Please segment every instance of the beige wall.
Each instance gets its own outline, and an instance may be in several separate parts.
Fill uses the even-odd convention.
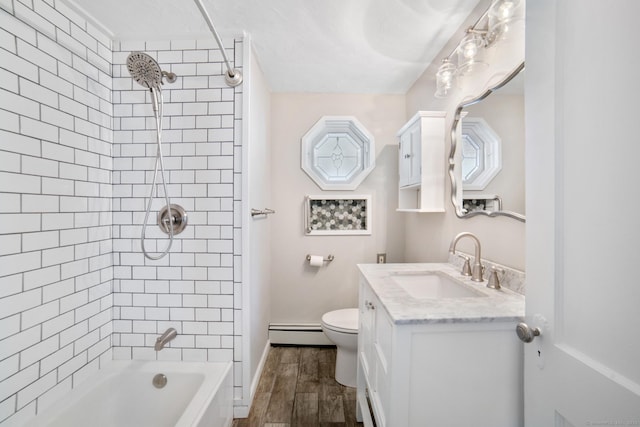
[[[448,248],[453,236],[462,231],[470,231],[478,236],[482,244],[484,258],[515,268],[525,270],[525,224],[509,218],[500,218],[477,217],[466,219],[457,218],[452,204],[448,200],[445,214],[407,214],[405,224],[405,262],[446,261],[448,254]],[[442,110],[447,112],[447,127],[451,126],[456,108],[460,103],[470,100],[498,82],[506,75],[515,69],[524,59],[524,24],[522,20],[512,34],[512,40],[502,42],[484,52],[486,62],[490,64],[483,72],[462,81],[459,89],[446,99],[436,99],[433,95],[435,91],[435,73],[440,62],[435,61],[416,82],[407,94],[407,119],[418,110]],[[487,7],[489,3],[481,3],[466,24],[471,25]],[[447,45],[437,57],[442,58],[448,55],[460,38],[456,38]],[[459,249],[473,253],[473,247],[469,243],[460,241]],[[446,146],[447,158],[451,141],[447,135]],[[446,194],[450,194],[450,184],[447,178]]]
[[[389,262],[404,262],[404,216],[395,212],[397,204],[397,144],[396,133],[406,121],[405,96],[399,95],[304,94],[273,93],[271,99],[272,122],[271,126],[272,152],[272,204],[277,213],[270,217],[272,237],[271,310],[271,323],[318,323],[323,313],[340,308],[357,306],[358,279],[356,264],[375,262],[377,252],[387,252]],[[355,191],[322,191],[300,167],[300,138],[324,115],[353,115],[374,135],[376,147],[376,167]],[[371,194],[374,208],[372,212],[373,231],[371,236],[305,236],[303,232],[303,198],[310,194]],[[335,260],[322,268],[312,268],[305,261],[306,254],[335,255]]]
[[[470,231],[478,235],[483,245],[483,257],[524,271],[524,244],[525,224],[512,219],[478,217],[465,220],[459,219],[447,198],[446,213],[433,214],[397,213],[397,132],[417,110],[447,110],[447,126],[451,125],[456,107],[462,102],[472,98],[500,80],[524,59],[524,32],[515,31],[515,39],[487,52],[486,60],[491,64],[484,73],[466,81],[458,92],[448,99],[440,100],[434,98],[436,64],[429,68],[406,95],[377,95],[273,93],[271,97],[271,131],[272,207],[278,212],[269,219],[272,233],[271,254],[271,323],[318,323],[323,313],[330,310],[357,306],[357,263],[375,262],[376,253],[387,252],[389,262],[432,262],[447,261],[449,242],[457,232]],[[374,135],[376,142],[376,168],[356,191],[349,192],[323,192],[300,168],[300,139],[322,115],[353,115]],[[369,236],[305,236],[303,232],[303,201],[306,194],[371,194],[373,198],[373,234]],[[319,269],[309,267],[305,260],[306,254],[335,255],[334,261]],[[482,2],[463,28],[473,23],[488,6],[487,2]],[[474,252],[469,242],[461,242],[459,248],[464,251]],[[442,57],[450,52],[457,40],[443,49]],[[447,165],[450,142],[447,138],[446,158],[441,159]],[[450,186],[447,178],[446,195],[450,194]]]

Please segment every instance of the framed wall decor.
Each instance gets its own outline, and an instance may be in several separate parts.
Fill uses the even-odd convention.
[[[307,195],[304,208],[305,214],[304,229],[305,235],[370,235],[372,230],[371,213],[371,195]]]
[[[323,190],[355,190],[375,167],[375,139],[355,117],[349,116],[324,116],[301,138],[301,167],[314,182]]]

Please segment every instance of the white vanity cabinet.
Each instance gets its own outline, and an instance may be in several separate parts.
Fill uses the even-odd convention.
[[[399,139],[399,211],[428,212],[444,212],[445,192],[445,120],[446,116],[445,112],[435,111],[418,111],[399,131],[397,135]]]
[[[469,427],[516,427],[523,426],[522,345],[515,335],[513,321],[463,322],[442,320],[416,323],[406,319],[395,323],[365,277],[360,277],[360,325],[358,345],[357,412],[366,427],[372,426],[373,416],[377,427]]]
[[[388,315],[371,289],[361,283],[360,290],[359,318],[360,320],[358,342],[358,394],[362,388],[361,381],[369,397],[377,409],[376,419],[379,427],[391,425],[386,422],[386,416],[389,412],[391,381],[390,367],[391,367],[393,325]]]

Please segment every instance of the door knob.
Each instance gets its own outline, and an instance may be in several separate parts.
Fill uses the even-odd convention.
[[[536,336],[540,336],[542,332],[540,328],[533,328],[529,327],[526,323],[522,322],[517,324],[516,328],[516,332],[520,340],[525,343],[529,343],[533,341]]]

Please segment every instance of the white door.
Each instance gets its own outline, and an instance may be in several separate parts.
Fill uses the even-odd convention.
[[[527,170],[527,324],[542,329],[542,335],[525,346],[525,426],[530,427],[567,426],[639,426],[640,421],[640,140],[636,127],[640,119],[640,53],[637,34],[640,0],[528,0],[527,5],[526,86]]]

